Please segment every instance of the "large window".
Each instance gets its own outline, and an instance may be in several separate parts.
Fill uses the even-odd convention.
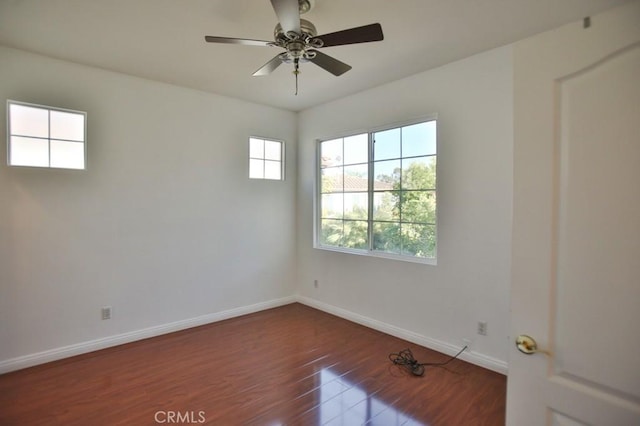
[[[8,141],[8,164],[12,166],[24,166],[54,168],[85,169],[86,157],[86,113],[82,112],[12,101],[7,101]]]
[[[318,149],[319,184],[316,241],[316,247],[337,250],[435,263],[436,253],[436,176],[437,124],[435,118],[421,122],[333,139],[320,141]]]

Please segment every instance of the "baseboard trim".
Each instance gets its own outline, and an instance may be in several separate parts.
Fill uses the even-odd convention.
[[[305,296],[297,295],[295,300],[300,303],[340,317],[359,324],[376,330],[449,355],[455,355],[461,348],[445,342],[435,339],[376,320]],[[485,355],[474,351],[466,351],[461,354],[459,358],[478,366],[506,375],[508,371],[508,366],[506,362]]]
[[[295,296],[291,296],[250,305],[231,309],[165,324],[89,341],[5,360],[0,362],[0,374],[22,369],[45,363],[91,352],[169,333],[216,322],[281,306],[296,302]]]
[[[0,374],[6,373],[78,355],[182,330],[212,323],[293,303],[298,302],[303,304],[379,331],[449,355],[454,355],[460,349],[454,345],[385,323],[305,296],[298,295],[268,301],[209,314],[112,336],[71,345],[0,361]],[[509,369],[506,362],[472,351],[461,354],[460,358],[471,363],[505,375]]]

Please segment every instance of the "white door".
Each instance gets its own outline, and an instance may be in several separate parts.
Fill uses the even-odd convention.
[[[511,426],[548,425],[582,425],[625,426],[640,425],[640,2],[636,1],[593,17],[590,23],[580,22],[523,41],[514,46],[514,199],[510,345],[507,402],[507,424]],[[514,343],[519,334],[530,335],[543,352],[528,355],[520,352]]]

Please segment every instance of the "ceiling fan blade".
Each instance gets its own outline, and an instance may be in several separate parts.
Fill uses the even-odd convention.
[[[282,62],[280,55],[277,55],[263,66],[255,72],[254,71],[253,76],[264,76],[269,74],[275,70]]]
[[[278,18],[280,24],[285,34],[290,31],[300,34],[300,17],[298,0],[271,0],[272,6]]]
[[[353,28],[335,32],[318,36],[313,39],[321,39],[323,43],[323,47],[327,47],[352,44],[379,41],[383,40],[384,38],[381,26],[379,23],[372,24]]]
[[[322,68],[336,76],[339,76],[353,68],[351,66],[336,59],[330,56],[316,50],[309,50],[315,53],[315,57],[309,59],[310,62],[312,62]]]
[[[260,46],[269,46],[273,45],[273,42],[260,40],[245,39],[225,37],[209,36],[205,36],[205,41],[208,42],[218,43],[233,44],[247,45]]]

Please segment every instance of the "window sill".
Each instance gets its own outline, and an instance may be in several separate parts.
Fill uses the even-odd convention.
[[[365,250],[344,248],[320,245],[316,244],[313,248],[320,250],[350,254],[368,257],[392,260],[436,266],[437,266],[437,258],[424,258],[404,256],[395,254],[382,252]]]

